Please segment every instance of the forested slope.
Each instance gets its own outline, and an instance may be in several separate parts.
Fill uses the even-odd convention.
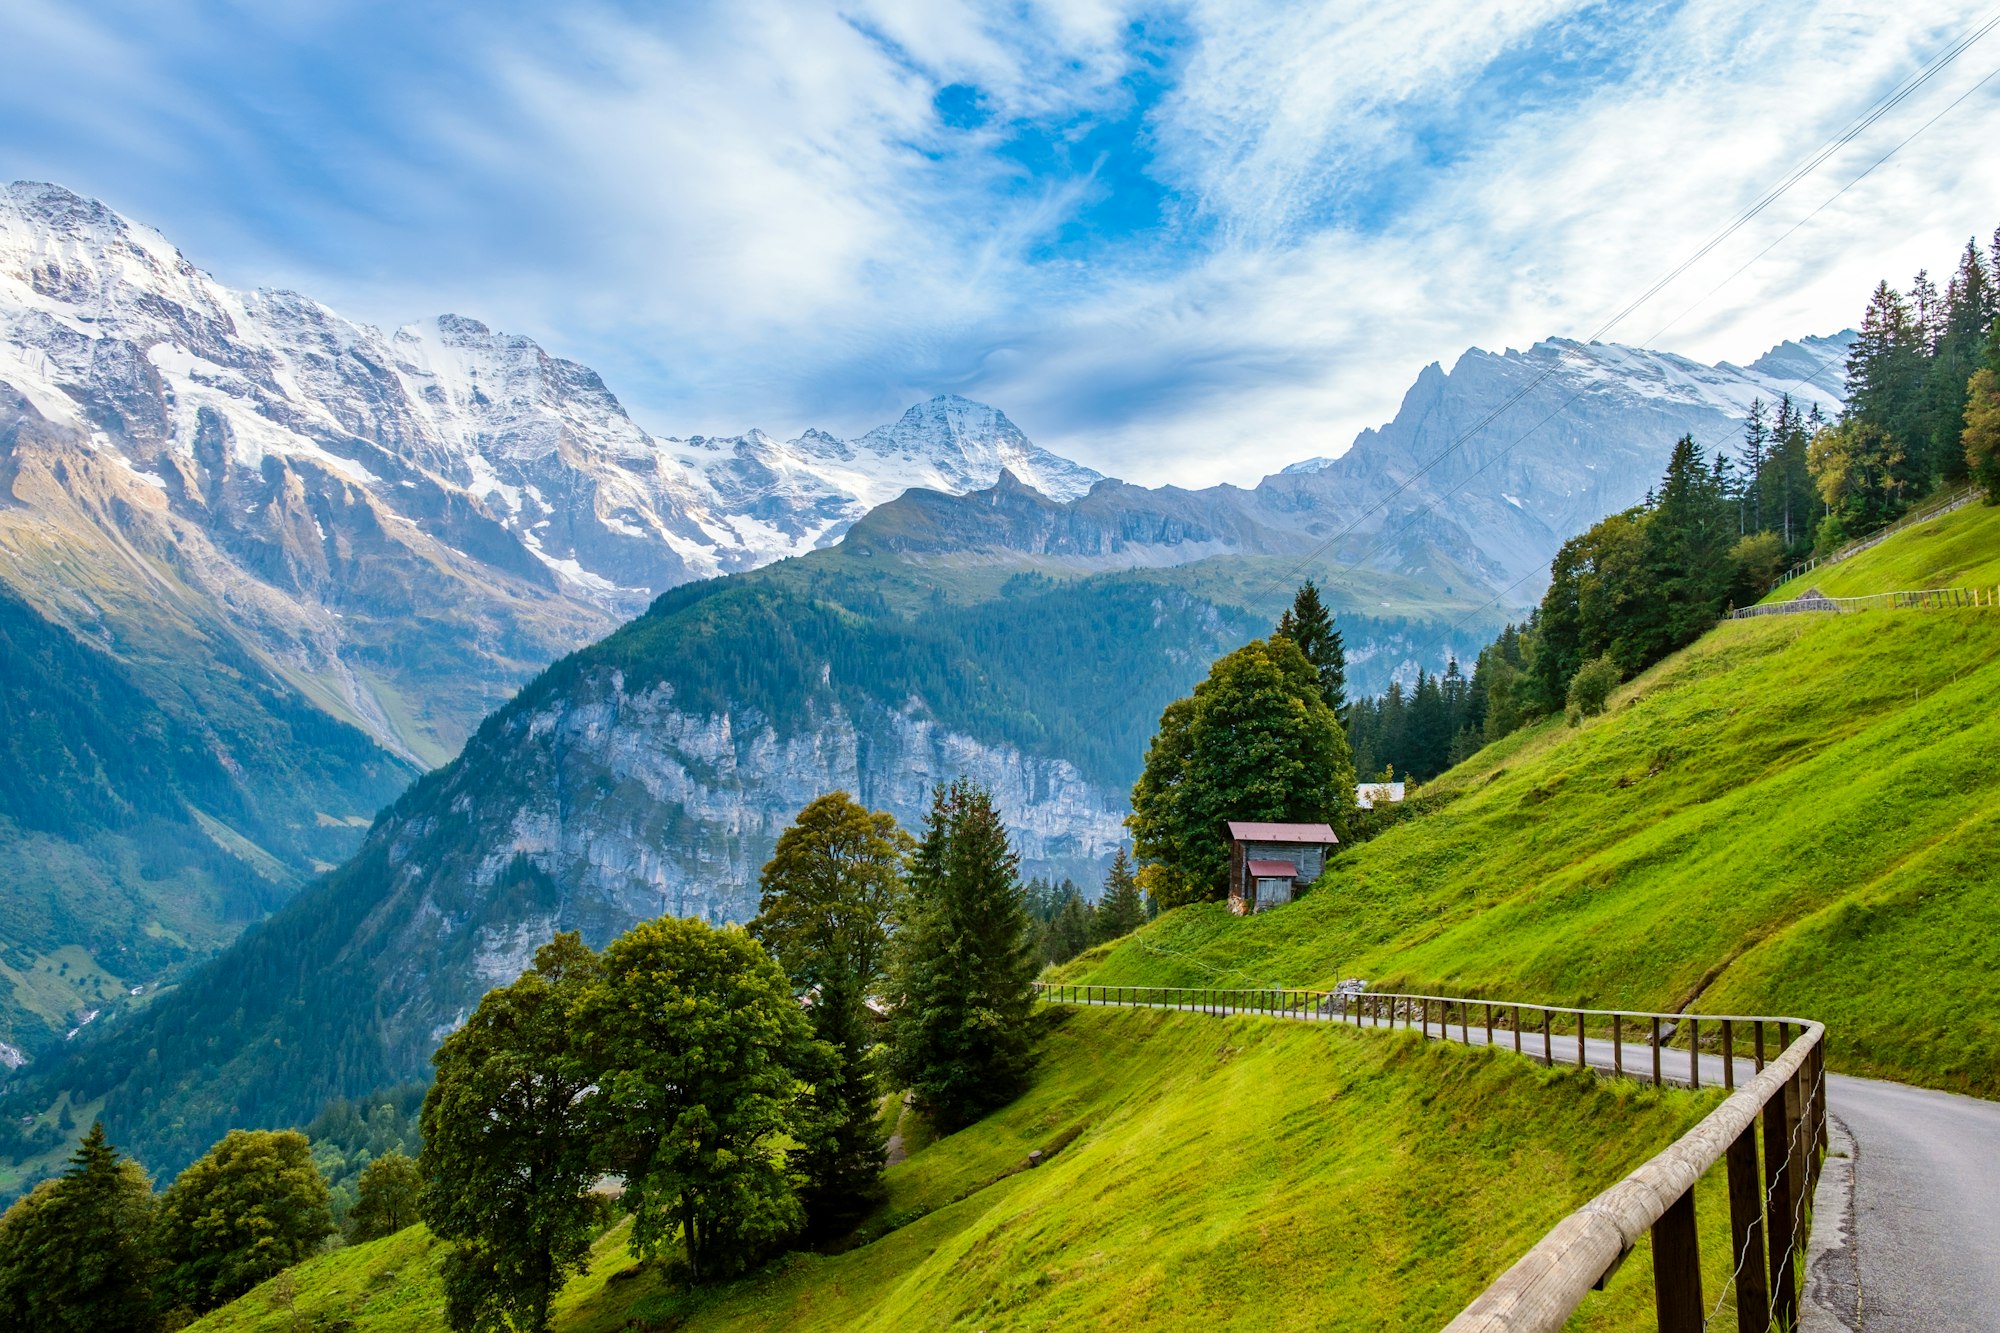
[[[1574,728],[1551,720],[1486,748],[1430,786],[1399,827],[1340,856],[1300,903],[1245,921],[1212,904],[1172,913],[1111,950],[1080,959],[1072,974],[1102,982],[1324,985],[1358,975],[1377,985],[1578,1004],[1808,1015],[1827,1022],[1835,1067],[1992,1096],[2000,1095],[2000,1019],[1984,1001],[2000,962],[2000,678],[2000,613],[1972,609],[1774,617],[1724,624],[1614,693],[1608,713]],[[1965,540],[1990,528],[1994,511],[1976,507],[1892,538],[1843,571],[1842,587],[1868,582],[1870,566],[1925,587],[1963,564]]]
[[[242,660],[172,686],[48,620],[0,589],[0,824],[0,849],[10,869],[6,892],[0,895],[0,1040],[33,1056],[60,1045],[65,1033],[177,964],[205,956],[288,897],[314,867],[348,854],[368,817],[406,782],[412,771],[357,732],[288,697]],[[216,675],[235,682],[233,705],[215,684]]]

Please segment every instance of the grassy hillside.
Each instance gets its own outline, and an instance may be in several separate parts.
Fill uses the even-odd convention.
[[[628,1327],[697,1330],[1095,1327],[1381,1328],[1438,1326],[1559,1218],[1689,1127],[1717,1098],[1544,1070],[1509,1054],[1427,1044],[1408,1034],[1363,1033],[1265,1020],[1108,1011],[1057,1011],[1037,1083],[1015,1106],[917,1152],[889,1173],[892,1198],[864,1230],[879,1237],[839,1255],[797,1255],[719,1291],[688,1293],[654,1270],[632,1275],[621,1226],[600,1241],[591,1269],[563,1295],[556,1327],[564,1333],[595,1333]],[[440,1328],[436,1245],[420,1229],[317,1259],[192,1326],[199,1333],[279,1333],[351,1319],[354,1333],[413,1333]],[[1650,1317],[1650,1257],[1640,1252],[1584,1310],[1583,1328],[1642,1327]],[[1718,1284],[1726,1267],[1726,1208],[1704,1197],[1705,1269]],[[1060,1149],[1040,1170],[1020,1169],[1032,1148]]]
[[[1843,561],[1816,569],[1773,590],[1765,601],[1788,601],[1812,587],[1828,596],[1847,597],[1881,592],[1976,586],[1989,589],[2000,584],[2000,506],[1976,503],[1897,534],[1878,546]]]
[[[1248,921],[1210,905],[1171,914],[1121,945],[1079,959],[1071,975],[1127,984],[1331,983],[1343,977],[1469,994],[1642,1008],[1805,1014],[1827,1021],[1835,1067],[1992,1096],[2000,1095],[2000,1017],[1986,1001],[2000,956],[2000,624],[1993,610],[1810,615],[1728,623],[1618,691],[1607,714],[1573,730],[1555,720],[1491,746],[1429,787],[1418,816],[1340,857],[1303,901]],[[1843,590],[1930,586],[2000,550],[2000,513],[1976,507],[1896,538],[1839,569]]]

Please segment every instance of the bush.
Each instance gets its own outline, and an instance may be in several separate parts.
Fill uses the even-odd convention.
[[[1752,603],[1774,584],[1785,566],[1785,550],[1780,538],[1776,532],[1764,532],[1743,537],[1734,544],[1729,557],[1737,572],[1737,599],[1740,604]]]
[[[1571,680],[1567,693],[1566,719],[1571,726],[1578,725],[1583,717],[1596,716],[1604,711],[1609,695],[1622,679],[1622,672],[1608,653],[1585,664]]]

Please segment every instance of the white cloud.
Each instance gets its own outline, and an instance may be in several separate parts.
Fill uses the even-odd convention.
[[[1046,445],[1137,481],[1248,481],[1301,456],[1338,452],[1359,428],[1386,420],[1420,366],[1464,350],[1587,334],[1978,16],[1971,0],[1916,0],[1908,5],[1690,2],[1645,10],[1573,0],[1325,6],[1197,1],[1153,13],[1114,3],[861,0],[849,7],[764,0],[675,8],[670,19],[600,6],[405,14],[328,4],[273,14],[226,8],[192,16],[22,2],[0,67],[0,113],[20,129],[0,150],[0,171],[60,178],[157,225],[228,282],[295,285],[348,312],[390,323],[449,307],[597,366],[647,427],[663,433],[873,425],[914,396],[950,389],[988,398]],[[1638,341],[1673,321],[1665,344],[1708,359],[1749,357],[1782,338],[1852,323],[1875,278],[1948,265],[1967,236],[2000,223],[2000,156],[1987,151],[2000,94],[1995,81],[1712,298],[1694,302],[2000,61],[1996,33],[1612,333]],[[1111,164],[1041,172],[1008,146],[1025,124],[1060,149],[1129,114],[1141,59],[1170,62],[1134,148],[1171,195],[1159,227],[1067,247],[1051,241],[1129,182]],[[950,83],[979,88],[987,125],[947,130],[932,101]],[[1135,24],[1172,45],[1135,55]]]

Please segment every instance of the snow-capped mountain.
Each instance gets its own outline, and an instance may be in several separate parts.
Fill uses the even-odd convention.
[[[0,513],[0,574],[51,619],[126,647],[160,633],[160,602],[243,646],[333,714],[363,727],[392,751],[434,763],[449,755],[476,721],[538,667],[599,636],[675,584],[763,564],[835,541],[864,512],[912,485],[957,492],[992,484],[1003,467],[1064,499],[1084,493],[1098,474],[1033,446],[1001,412],[957,397],[938,398],[851,442],[815,430],[785,443],[757,431],[732,439],[657,439],[636,425],[594,371],[452,314],[384,333],[292,292],[230,290],[194,266],[160,234],[57,186],[16,182],[0,194],[0,391],[0,454],[14,503]],[[93,567],[90,580],[71,577],[76,559]]]
[[[1830,416],[1839,413],[1849,332],[1781,344],[1746,368],[1725,362],[1710,366],[1668,352],[1550,338],[1523,352],[1469,349],[1448,372],[1435,362],[1419,373],[1391,423],[1361,433],[1345,454],[1293,465],[1256,488],[1257,506],[1279,520],[1306,510],[1339,516],[1339,548],[1374,564],[1418,575],[1454,566],[1497,589],[1516,585],[1520,605],[1540,596],[1538,575],[1563,541],[1606,515],[1636,503],[1658,482],[1674,440],[1688,433],[1708,451],[1736,448],[1753,401],[1772,406],[1787,393],[1803,413],[1815,405]]]

